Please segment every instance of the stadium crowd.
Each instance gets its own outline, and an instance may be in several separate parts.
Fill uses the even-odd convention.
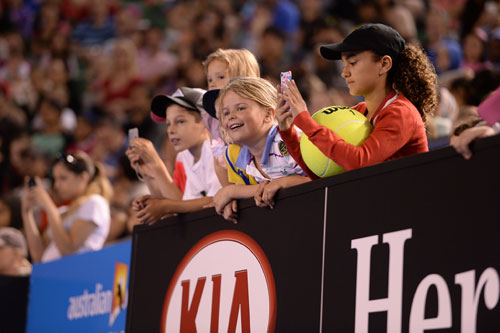
[[[172,95],[178,87],[209,88],[203,61],[217,49],[248,49],[258,60],[262,77],[277,85],[280,81],[280,72],[290,71],[311,112],[330,105],[353,105],[361,101],[351,95],[341,75],[342,64],[325,60],[319,53],[319,46],[339,42],[356,27],[364,23],[379,22],[392,26],[410,43],[421,45],[434,66],[439,79],[439,103],[427,129],[430,148],[441,139],[447,139],[460,125],[478,118],[477,106],[500,85],[500,1],[468,0],[326,0],[196,1],[152,0],[0,0],[0,218],[0,228],[9,227],[23,230],[21,203],[27,177],[39,177],[42,186],[50,191],[53,163],[64,156],[68,165],[72,164],[64,153],[80,150],[100,164],[113,189],[114,195],[110,196],[111,228],[104,244],[109,244],[128,236],[138,221],[131,211],[132,200],[148,192],[147,186],[139,180],[125,153],[129,144],[127,134],[129,129],[138,127],[140,136],[151,141],[172,174],[174,167],[172,156],[175,152],[166,136],[165,124],[155,124],[150,116],[151,99],[158,94]],[[37,209],[33,212],[39,234],[50,225],[46,212]],[[63,205],[63,198],[53,198],[56,205]]]

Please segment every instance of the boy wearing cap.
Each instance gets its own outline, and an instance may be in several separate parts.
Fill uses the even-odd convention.
[[[133,206],[137,213],[137,217],[141,223],[151,224],[162,218],[178,213],[184,213],[199,210],[212,203],[212,196],[220,189],[221,185],[215,173],[209,132],[204,126],[201,115],[202,109],[202,97],[205,91],[201,89],[182,87],[171,96],[159,95],[152,100],[151,109],[151,117],[155,122],[166,122],[168,138],[178,153],[177,161],[182,163],[186,174],[186,181],[184,193],[177,187],[151,142],[142,138],[132,140],[126,153],[134,169],[144,177],[151,194],[135,199]]]
[[[26,260],[28,254],[26,241],[21,231],[11,227],[0,227],[0,275],[15,276],[25,276],[31,274],[31,265],[27,259]]]
[[[350,170],[417,153],[428,151],[427,140],[425,128],[426,116],[434,111],[437,104],[437,97],[436,93],[437,77],[433,68],[427,57],[419,47],[406,43],[398,32],[384,24],[366,24],[355,30],[340,43],[322,46],[320,50],[323,57],[332,60],[342,59],[344,66],[341,76],[345,79],[351,95],[364,97],[364,101],[352,107],[366,116],[373,126],[373,130],[368,138],[358,147],[346,142],[330,129],[315,122],[307,111],[307,107],[294,81],[278,88],[278,108],[276,112],[280,127],[280,133],[293,157],[310,177],[314,179],[318,178],[305,164],[300,154],[299,136],[292,125],[298,126],[325,155],[334,160],[346,170]],[[286,93],[281,93],[282,88]]]

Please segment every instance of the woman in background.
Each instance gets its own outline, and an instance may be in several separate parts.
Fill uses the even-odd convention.
[[[100,166],[95,164],[88,155],[80,151],[73,154],[63,154],[55,163],[53,169],[53,189],[59,201],[65,205],[58,207],[55,202],[41,184],[41,180],[37,177],[32,180],[25,179],[25,193],[22,198],[22,218],[30,253],[34,262],[44,262],[54,260],[66,255],[101,249],[108,235],[110,224],[110,213],[109,200],[112,194],[112,188]],[[48,226],[47,231],[41,235],[35,221],[34,212],[36,208],[43,210],[47,216]]]

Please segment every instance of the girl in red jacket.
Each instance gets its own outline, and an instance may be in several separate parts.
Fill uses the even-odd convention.
[[[408,45],[397,31],[383,24],[366,24],[349,34],[341,43],[322,46],[320,50],[323,58],[343,61],[344,67],[341,75],[345,79],[351,95],[364,97],[364,101],[352,107],[366,116],[373,126],[373,130],[368,138],[359,146],[350,145],[328,128],[317,123],[312,119],[305,103],[294,81],[287,81],[289,88],[284,85],[278,88],[278,107],[276,111],[280,133],[292,156],[312,179],[318,178],[305,164],[300,154],[299,137],[293,125],[298,126],[321,151],[347,171],[404,156],[428,151],[425,123],[428,115],[433,112],[437,104],[437,77],[431,63],[421,49],[414,45]]]

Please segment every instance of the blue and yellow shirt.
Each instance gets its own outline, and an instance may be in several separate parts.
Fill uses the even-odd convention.
[[[228,178],[231,183],[244,184],[248,185],[257,184],[265,180],[270,180],[292,175],[305,175],[301,168],[291,156],[288,152],[285,144],[277,130],[277,125],[274,125],[269,132],[267,137],[265,149],[261,161],[261,169],[271,178],[269,179],[263,176],[256,166],[249,150],[246,146],[241,146],[234,144],[229,145],[225,154],[225,159],[228,166]]]

